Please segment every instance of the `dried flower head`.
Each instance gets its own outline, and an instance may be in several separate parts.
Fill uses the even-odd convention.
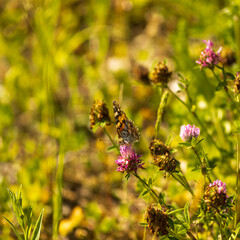
[[[204,194],[204,199],[207,206],[209,210],[213,208],[224,208],[226,204],[228,196],[227,197],[226,188],[226,184],[224,183],[220,180],[217,180],[212,183],[210,183],[206,190]]]
[[[145,214],[145,218],[148,224],[149,229],[150,227],[150,232],[154,235],[158,237],[161,236],[169,234],[167,228],[169,228],[168,220],[169,218],[167,214],[168,213],[166,213],[158,208],[158,207],[152,204],[153,205],[148,206],[147,210]]]
[[[204,40],[203,41],[206,45],[206,47],[201,53],[199,60],[198,60],[195,62],[201,66],[201,69],[205,67],[208,68],[213,69],[215,65],[217,65],[221,59],[220,53],[222,49],[222,47],[220,47],[216,53],[213,49],[213,44],[209,39],[208,41]]]
[[[155,158],[156,157],[159,155],[165,155],[166,153],[170,153],[169,148],[170,147],[168,147],[163,143],[159,140],[155,139],[154,140],[150,142],[150,146],[149,148],[153,157]]]
[[[168,173],[170,174],[174,172],[177,166],[176,161],[175,159],[171,157],[169,153],[164,154],[166,155],[158,155],[158,156],[154,158],[154,164],[159,167],[160,172],[161,171],[165,171],[165,173],[164,177],[166,177],[166,173]]]
[[[159,62],[155,67],[152,72],[151,75],[151,81],[153,84],[164,83],[168,83],[168,82],[170,78],[172,73],[170,72],[169,72],[168,68],[163,62]]]
[[[133,67],[132,72],[134,78],[140,81],[145,84],[150,84],[149,74],[149,70],[145,67],[139,64],[135,64]]]
[[[140,168],[144,169],[143,165],[145,164],[143,162],[142,164],[142,159],[139,158],[142,157],[134,152],[136,151],[133,150],[131,145],[121,145],[120,148],[120,154],[121,154],[116,161],[115,161],[118,166],[117,169],[117,171],[125,172],[129,173],[133,172],[137,173],[138,168]]]
[[[200,129],[196,127],[195,126],[195,125],[192,126],[188,124],[189,125],[183,125],[181,126],[180,135],[181,139],[186,142],[191,141],[193,137],[197,139],[197,138],[200,134]]]
[[[105,124],[109,125],[111,124],[111,120],[109,115],[109,111],[107,105],[101,100],[96,100],[98,101],[94,101],[93,105],[92,105],[89,118],[90,118],[90,128],[93,129],[96,125],[98,123],[107,123]]]

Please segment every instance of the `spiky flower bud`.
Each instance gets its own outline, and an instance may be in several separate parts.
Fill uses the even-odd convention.
[[[208,210],[219,208],[224,208],[226,204],[228,196],[227,197],[226,188],[226,184],[224,183],[220,180],[217,180],[212,183],[210,183],[206,190],[204,194],[204,199],[207,206]]]
[[[146,212],[145,214],[145,218],[148,224],[149,229],[150,227],[150,232],[154,235],[158,237],[161,236],[169,234],[167,228],[169,228],[168,220],[169,218],[167,214],[168,213],[166,213],[158,208],[158,207],[152,204],[148,207]]]
[[[135,64],[133,67],[132,73],[134,78],[140,81],[145,84],[150,84],[149,74],[149,70],[145,67],[139,64]]]
[[[170,78],[172,73],[170,72],[169,72],[168,68],[163,62],[159,62],[155,67],[152,72],[151,75],[151,82],[154,84],[163,83],[161,84],[165,83],[169,83],[168,82]]]
[[[101,100],[96,100],[98,101],[94,101],[93,105],[92,105],[89,118],[90,120],[90,129],[93,129],[96,125],[98,123],[104,123],[104,122],[108,125],[112,124],[111,123],[111,120],[109,115],[109,111],[107,105]]]
[[[159,155],[166,155],[164,154],[169,153],[169,147],[168,147],[163,143],[159,140],[155,139],[154,140],[150,142],[150,146],[149,148],[151,152],[151,153],[154,158]]]

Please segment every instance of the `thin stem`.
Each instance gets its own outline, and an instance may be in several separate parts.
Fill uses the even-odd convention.
[[[190,110],[189,106],[176,95],[171,89],[167,86],[168,91],[176,98],[179,100],[177,101],[179,101],[187,108],[189,109],[187,110]]]
[[[204,161],[203,163],[195,147],[192,146],[191,148],[192,148],[200,163],[201,168],[202,170],[205,166],[206,170],[206,175],[208,179],[209,182],[211,183],[212,182],[208,172],[207,166],[208,168],[208,166],[205,160],[205,158],[203,158],[203,162]]]
[[[221,151],[219,147],[218,147],[216,143],[213,139],[211,135],[208,133],[207,129],[200,119],[199,118],[196,113],[191,110],[190,106],[189,106],[176,95],[171,89],[167,86],[168,91],[179,101],[185,106],[188,110],[195,118],[201,126],[201,128],[205,131],[207,135],[210,140],[214,145],[220,152],[221,154]]]
[[[114,147],[119,151],[117,152],[121,152],[119,150],[119,148],[114,141],[108,132],[105,127],[103,127],[104,131],[112,143]]]
[[[238,199],[237,201],[239,194],[239,163],[240,158],[239,149],[240,151],[239,146],[239,142],[240,138],[238,133],[237,138],[237,171],[236,186],[236,194],[235,209],[235,214],[234,225],[234,229],[237,225],[238,217]]]
[[[220,232],[221,236],[221,240],[224,240],[226,238],[224,236],[222,223],[220,220],[220,223],[215,215],[214,217],[219,227]],[[217,213],[219,216],[218,210]],[[221,216],[220,217],[221,219]]]
[[[141,178],[138,174],[133,172],[132,174],[141,181],[141,182],[145,187],[148,191],[149,189],[149,191],[151,195],[155,201],[156,202],[158,203],[160,200],[161,202],[159,203],[163,205],[166,206],[166,204],[159,199],[158,196],[154,190]]]
[[[212,72],[214,76],[218,81],[220,84],[223,83],[227,82],[226,81],[226,79],[224,79],[224,82],[221,81],[214,71],[214,69],[212,69]],[[224,85],[224,89],[229,99],[234,103],[234,102],[228,91],[227,87],[225,86]],[[218,67],[222,69],[223,72],[223,69],[224,68]]]
[[[209,231],[212,237],[213,240],[215,238],[213,233],[211,229],[207,218],[206,219],[206,223]]]
[[[182,180],[177,174],[176,177],[174,173],[173,173],[171,174],[173,178],[177,180],[185,189],[186,187],[186,191],[187,189],[193,196],[194,194],[184,175],[183,176]]]

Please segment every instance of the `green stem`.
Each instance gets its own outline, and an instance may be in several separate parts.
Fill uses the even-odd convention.
[[[224,79],[224,82],[221,81],[214,71],[214,69],[212,69],[212,72],[214,76],[220,84],[223,83],[225,84],[224,87],[224,89],[229,99],[235,104],[234,100],[233,100],[228,91],[226,84],[224,83],[226,83],[226,79]],[[222,69],[222,71],[225,71],[223,69],[224,68],[218,67]]]
[[[194,194],[184,175],[183,176],[181,180],[180,176],[176,175],[176,177],[174,173],[173,173],[171,174],[174,179],[178,181],[181,185],[193,195],[194,195]]]
[[[220,232],[221,236],[221,240],[224,240],[225,238],[223,231],[223,228],[221,220],[220,223],[216,217],[214,217],[219,227]],[[220,215],[218,212],[216,214]],[[221,216],[220,217],[221,219]]]
[[[119,148],[114,141],[108,132],[105,127],[103,127],[104,131],[112,143],[114,147],[119,151],[117,152],[120,152]]]
[[[161,201],[160,204],[166,206],[166,204],[159,199],[158,196],[154,190],[141,178],[138,174],[133,172],[132,174],[138,179],[140,180],[144,187],[148,190],[149,190],[150,193],[156,203],[159,203],[157,202]]]
[[[206,223],[209,231],[212,237],[213,240],[215,238],[213,233],[209,225],[208,219],[206,217],[205,221],[206,219]]]
[[[240,160],[239,162],[240,158],[239,151],[240,150],[239,147],[239,142],[240,138],[238,133],[237,138],[237,171],[236,186],[236,194],[235,209],[235,215],[234,224],[234,228],[236,228],[238,220],[238,204],[239,188],[239,164]]]
[[[208,133],[207,129],[200,119],[199,118],[196,113],[191,110],[190,106],[189,106],[176,95],[171,89],[167,86],[168,91],[179,101],[185,106],[188,110],[195,118],[201,126],[201,128],[205,131],[207,135],[210,140],[219,151],[221,154],[221,151],[219,147],[218,147],[216,143],[213,139],[211,135]]]
[[[207,170],[208,165],[204,157],[203,159],[203,163],[195,147],[192,146],[191,148],[192,148],[200,163],[201,169],[206,168],[206,175],[208,179],[209,182],[211,183],[212,182],[208,172],[208,168]],[[204,177],[205,177],[205,176],[203,173]]]

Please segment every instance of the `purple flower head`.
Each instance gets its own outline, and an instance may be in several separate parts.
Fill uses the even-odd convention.
[[[226,193],[226,183],[224,183],[220,180],[218,180],[214,181],[215,182],[209,184],[209,187],[217,187],[217,190],[218,194],[223,193],[227,194]],[[228,196],[227,197],[228,199]]]
[[[201,66],[201,69],[205,67],[212,69],[214,68],[214,66],[218,64],[221,58],[220,53],[222,49],[222,47],[219,48],[217,52],[214,51],[212,47],[213,47],[213,43],[209,40],[208,41],[204,40],[203,41],[206,45],[206,47],[201,53],[199,60],[198,60],[195,62]]]
[[[121,154],[116,161],[115,161],[118,166],[117,169],[117,171],[124,172],[129,172],[127,173],[133,172],[137,173],[137,169],[140,168],[145,169],[141,166],[145,164],[143,162],[142,164],[142,159],[140,159],[141,155],[136,154],[131,145],[121,145],[120,148],[120,154]]]
[[[188,124],[189,125],[183,125],[181,126],[180,135],[181,139],[186,142],[191,141],[194,136],[197,140],[197,138],[200,134],[200,129],[196,127],[195,126],[195,125],[192,126]]]

